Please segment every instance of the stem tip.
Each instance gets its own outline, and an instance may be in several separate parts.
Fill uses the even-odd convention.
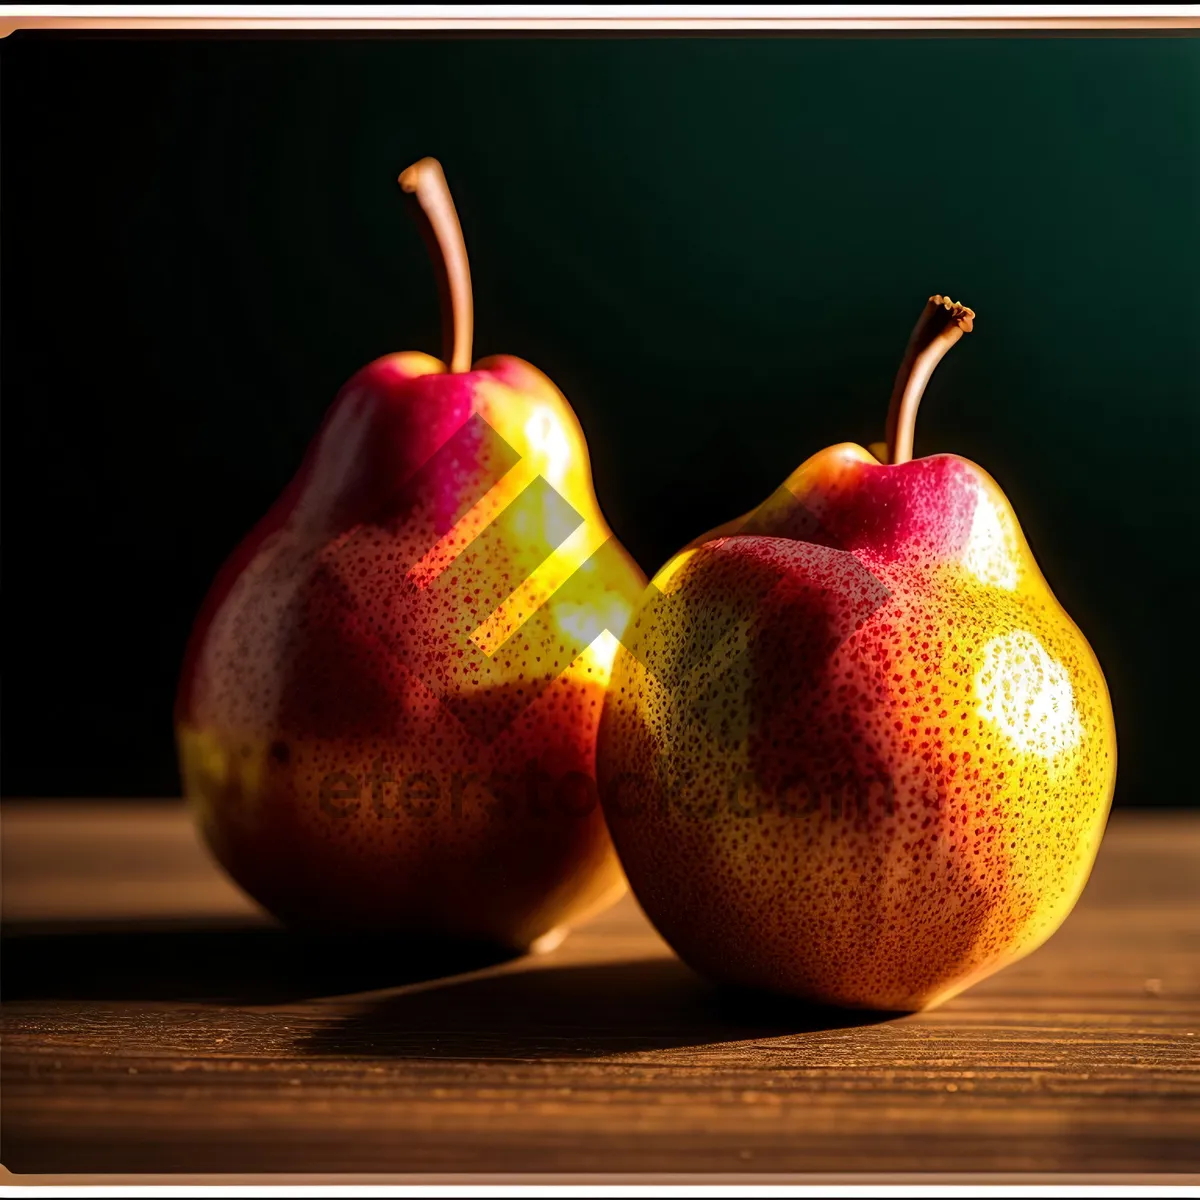
[[[975,315],[973,310],[940,294],[930,297],[910,337],[904,358],[897,375],[889,408],[886,436],[887,462],[893,466],[911,460],[917,409],[928,381],[940,360],[965,332],[972,332]]]
[[[473,307],[471,281],[465,244],[456,210],[441,164],[434,157],[424,157],[405,169],[397,178],[401,189],[414,197],[421,210],[424,228],[439,278],[439,292],[442,296],[444,353],[451,373],[462,373],[470,369],[473,332]]]

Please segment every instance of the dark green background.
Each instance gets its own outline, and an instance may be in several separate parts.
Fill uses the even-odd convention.
[[[217,566],[285,484],[338,386],[365,361],[396,348],[439,349],[433,277],[394,180],[400,168],[426,153],[442,158],[465,226],[475,276],[478,354],[513,352],[539,364],[571,398],[591,442],[598,492],[615,531],[650,572],[690,536],[762,499],[805,457],[833,441],[878,439],[896,364],[925,297],[943,290],[978,310],[977,330],[951,354],[930,387],[918,426],[917,454],[952,450],[980,462],[1006,489],[1052,587],[1094,645],[1113,690],[1121,752],[1119,803],[1192,804],[1198,661],[1195,637],[1200,276],[1200,41],[1156,38],[650,39],[129,40],[15,35],[2,44],[2,156],[4,787],[6,794],[171,794],[177,789],[170,719],[177,670],[190,623]]]

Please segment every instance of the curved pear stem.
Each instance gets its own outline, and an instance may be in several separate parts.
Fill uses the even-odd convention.
[[[886,462],[894,465],[910,461],[912,457],[916,415],[923,393],[936,366],[963,334],[972,330],[975,313],[970,309],[939,294],[930,298],[910,337],[906,352],[897,375],[889,406],[886,439]]]
[[[403,191],[414,196],[425,219],[423,227],[439,277],[439,291],[442,297],[444,354],[451,373],[462,373],[470,370],[473,338],[473,305],[471,280],[465,243],[456,210],[441,164],[433,157],[426,157],[405,169],[400,175],[398,181]]]

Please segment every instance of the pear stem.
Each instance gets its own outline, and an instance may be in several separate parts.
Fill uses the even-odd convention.
[[[433,157],[426,157],[405,169],[400,175],[398,181],[403,191],[415,197],[424,218],[423,228],[439,278],[439,291],[442,297],[444,354],[452,374],[470,371],[473,339],[473,305],[471,280],[465,243],[456,210],[441,164]]]
[[[887,463],[895,465],[910,461],[912,456],[917,409],[930,377],[940,361],[963,334],[972,330],[975,313],[970,309],[941,295],[930,297],[913,331],[895,381],[889,407],[886,438]]]

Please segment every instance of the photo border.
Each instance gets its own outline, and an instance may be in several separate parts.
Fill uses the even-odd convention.
[[[1200,29],[1200,12],[1153,15],[1000,14],[998,6],[988,6],[992,15],[836,15],[762,14],[736,17],[657,13],[645,15],[466,15],[315,15],[212,13],[207,15],[0,13],[0,40],[22,31],[177,32],[296,34],[455,34],[498,36],[543,33],[569,36],[707,34],[842,36],[928,34],[963,36],[1119,35],[1139,31],[1150,36],[1191,36]],[[1009,1172],[833,1173],[563,1173],[377,1173],[91,1173],[15,1174],[0,1163],[0,1194],[14,1194],[29,1188],[58,1188],[139,1186],[150,1189],[310,1186],[337,1188],[472,1186],[478,1188],[619,1186],[798,1187],[820,1196],[822,1188],[879,1187],[881,1195],[894,1188],[967,1186],[973,1189],[1048,1184],[1058,1189],[1109,1186],[1193,1187],[1200,1183],[1200,1174],[1152,1173],[1090,1174]]]

